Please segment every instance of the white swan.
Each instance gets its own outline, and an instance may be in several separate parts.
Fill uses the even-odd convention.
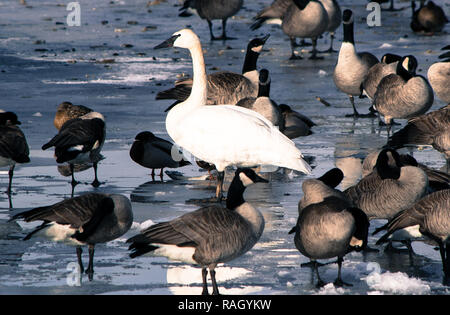
[[[292,141],[282,134],[277,128],[261,115],[251,110],[237,106],[230,105],[212,106],[205,105],[207,100],[207,84],[205,64],[200,40],[192,30],[184,29],[174,33],[172,37],[154,48],[177,47],[189,49],[193,62],[193,83],[191,93],[188,98],[171,109],[166,117],[166,128],[169,135],[177,145],[187,150],[199,159],[215,165],[220,175],[216,192],[216,197],[221,198],[224,171],[227,166],[249,167],[259,165],[272,165],[296,170],[307,174],[311,173],[311,168],[303,159],[302,154]]]

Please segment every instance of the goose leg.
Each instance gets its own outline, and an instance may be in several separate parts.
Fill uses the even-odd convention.
[[[316,50],[317,42],[317,38],[312,38],[312,44],[311,57],[310,55],[309,59],[316,60],[321,59],[325,59],[322,57],[317,57],[317,48]]]
[[[75,180],[74,175],[74,165],[72,164],[68,164],[70,165],[71,177],[72,178],[71,183],[73,189],[77,184],[78,186],[79,182]]]
[[[210,268],[209,273],[210,271],[211,281],[212,281],[213,289],[212,295],[220,295],[219,292],[215,276],[216,272],[215,272],[214,268]]]
[[[8,173],[9,177],[9,181],[7,193],[9,197],[10,196],[12,191],[12,181],[15,165],[14,163],[10,168]]]
[[[222,20],[222,36],[219,38],[216,39],[221,40],[233,40],[237,38],[229,37],[226,35],[226,30],[227,18],[226,18]]]
[[[352,284],[344,282],[341,277],[341,271],[343,259],[342,257],[338,257],[337,264],[338,262],[338,276],[336,280],[334,281],[334,285],[338,287],[347,286],[353,286]]]
[[[82,250],[81,246],[77,246],[76,249],[77,257],[80,270],[80,273],[83,273],[84,271],[83,262],[82,264],[82,259],[81,254],[82,256]]]
[[[295,54],[295,50],[296,44],[295,37],[290,37],[291,49],[291,55],[290,60],[298,60],[303,59],[302,57]]]
[[[218,172],[217,179],[218,181],[216,189],[216,197],[219,203],[220,202],[221,202],[223,198],[223,185],[225,172],[223,170],[222,172]]]
[[[210,32],[211,41],[216,40],[218,39],[214,36],[213,31],[213,26],[211,21],[209,20],[207,20]]]
[[[94,245],[90,245],[88,246],[89,254],[89,260],[88,267],[86,270],[86,274],[88,274],[89,281],[92,281],[93,277],[94,270],[93,267],[94,248]]]
[[[162,167],[159,175],[159,176],[162,182],[163,178],[163,169]]]
[[[314,272],[315,272],[317,278],[317,282],[316,287],[319,288],[323,287],[326,284],[320,277],[318,269],[318,265],[317,261],[313,260],[312,260]]]
[[[97,162],[93,163],[93,165],[95,178],[93,182],[92,181],[91,185],[96,188],[100,186],[101,183],[99,182],[97,174]]]
[[[203,267],[202,270],[202,278],[203,284],[202,295],[209,295],[207,285],[207,274],[208,272],[206,267]]]
[[[360,115],[356,109],[354,101],[354,97],[352,95],[348,95],[350,101],[353,109],[353,114],[349,114],[345,116],[348,117],[356,117],[354,118],[360,117]]]

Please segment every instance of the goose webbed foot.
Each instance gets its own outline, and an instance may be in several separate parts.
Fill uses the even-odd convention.
[[[340,278],[337,278],[333,283],[335,287],[343,287],[345,286],[352,287],[353,285],[349,283],[345,282]]]
[[[301,56],[297,55],[296,56],[293,52],[291,56],[289,59],[290,60],[302,60],[303,58]]]
[[[318,279],[318,280],[315,286],[316,286],[317,289],[319,289],[325,286],[327,283],[320,279]]]
[[[400,125],[402,124],[398,123],[393,120],[390,120],[392,121],[388,124],[387,124],[381,120],[379,122],[379,126],[382,127],[387,126]]]
[[[331,46],[329,49],[321,51],[317,51],[320,53],[328,53],[332,54],[330,53],[336,53],[340,51],[336,50],[334,50]]]
[[[98,179],[95,179],[91,184],[93,187],[97,188],[101,185],[105,183],[103,182],[98,181]]]

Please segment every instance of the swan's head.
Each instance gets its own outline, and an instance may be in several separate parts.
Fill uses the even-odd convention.
[[[158,49],[172,47],[176,47],[189,49],[200,43],[200,41],[198,37],[192,30],[188,29],[183,29],[181,30],[176,32],[168,39],[155,47],[154,49]]]

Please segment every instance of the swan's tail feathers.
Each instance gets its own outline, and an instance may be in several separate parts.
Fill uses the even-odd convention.
[[[280,166],[290,169],[298,171],[308,175],[312,173],[312,169],[310,165],[304,160],[302,155],[292,158],[286,161],[285,159],[284,164]]]

